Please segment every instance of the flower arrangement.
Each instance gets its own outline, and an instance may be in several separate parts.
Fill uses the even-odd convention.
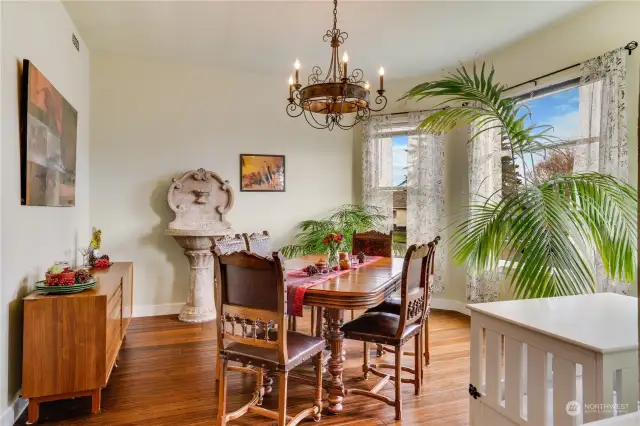
[[[323,239],[323,243],[327,246],[328,258],[329,267],[331,268],[338,264],[338,252],[342,249],[344,238],[344,234],[330,233]]]

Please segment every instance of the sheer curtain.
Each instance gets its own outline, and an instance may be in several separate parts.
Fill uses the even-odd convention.
[[[626,69],[627,51],[621,48],[584,62],[581,67],[579,96],[580,138],[576,143],[574,154],[574,172],[597,172],[614,176],[626,182],[628,181],[627,120],[625,95],[626,85]],[[614,292],[628,294],[630,284],[611,280],[606,277],[600,255],[594,254],[598,292]]]
[[[408,118],[410,131],[408,135],[407,172],[407,244],[424,243],[433,240],[438,234],[442,237],[444,210],[445,205],[443,176],[444,164],[444,153],[443,136],[425,133],[417,130],[418,124],[428,116],[427,112],[418,111],[409,113]],[[437,252],[435,270],[436,277],[432,288],[433,292],[442,292],[444,288],[443,274],[445,263],[444,244],[439,244]]]
[[[364,126],[363,133],[364,142],[362,163],[363,173],[363,202],[365,206],[371,206],[379,208],[381,213],[386,216],[387,220],[380,231],[387,232],[391,231],[393,224],[393,191],[389,189],[393,184],[393,162],[391,133],[393,126],[390,115],[371,116]]]
[[[502,184],[501,142],[499,129],[495,128],[483,132],[468,144],[469,186],[469,201],[471,205],[484,203],[489,198],[494,201],[498,201],[501,196]],[[466,283],[466,297],[469,302],[488,302],[497,300],[499,291],[500,279],[499,270],[485,271],[479,274],[468,273]],[[470,127],[469,137],[476,135],[482,130],[473,123]],[[496,124],[488,123],[488,128]]]

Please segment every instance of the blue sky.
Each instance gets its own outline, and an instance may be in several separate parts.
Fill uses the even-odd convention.
[[[532,123],[540,125],[552,125],[554,129],[551,134],[564,140],[579,139],[580,126],[579,117],[579,88],[576,87],[547,96],[539,98],[526,102],[531,112],[532,117],[527,119],[527,126]]]
[[[406,150],[408,147],[408,136],[394,136],[392,139],[393,161],[393,185],[397,186],[404,181],[406,173],[407,159],[407,154]]]
[[[576,139],[580,137],[579,106],[579,88],[576,87],[526,102],[531,112],[532,117],[526,120],[527,127],[533,123],[539,125],[550,125],[555,127],[550,134],[564,140]],[[392,140],[393,158],[393,185],[397,186],[404,181],[406,173],[408,140],[408,136],[394,136]],[[527,156],[526,161],[528,170],[531,165],[531,158]],[[523,172],[522,163],[519,172]],[[536,163],[541,158],[536,158]]]

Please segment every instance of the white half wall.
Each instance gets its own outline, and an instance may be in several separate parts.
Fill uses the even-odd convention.
[[[323,131],[312,129],[302,117],[295,119],[288,117],[285,111],[288,96],[287,75],[272,77],[235,72],[231,69],[221,70],[174,61],[151,60],[92,51],[91,182],[91,223],[103,231],[103,251],[116,260],[129,260],[135,262],[134,304],[143,308],[137,312],[156,312],[154,306],[164,306],[163,312],[173,304],[186,302],[188,283],[188,261],[175,241],[162,233],[174,216],[167,206],[166,195],[172,179],[191,169],[204,168],[214,171],[230,182],[235,194],[235,205],[227,217],[237,232],[270,231],[277,247],[292,241],[295,227],[301,220],[319,217],[334,207],[353,201],[352,168],[352,134],[341,130]],[[239,157],[240,153],[259,154],[284,154],[286,158],[286,193],[252,193],[239,191]]]
[[[78,255],[78,246],[86,242],[90,236],[89,209],[89,53],[62,4],[58,2],[17,2],[1,1],[1,72],[1,76],[0,189],[1,202],[0,215],[1,254],[0,309],[0,415],[3,421],[10,422],[25,404],[13,405],[21,386],[22,360],[22,298],[32,290],[35,281],[43,278],[46,268],[56,260],[66,260],[74,262]],[[23,59],[29,59],[78,111],[76,198],[76,207],[34,207],[20,205],[19,85]],[[71,40],[73,32],[81,41],[80,52],[76,51]]]

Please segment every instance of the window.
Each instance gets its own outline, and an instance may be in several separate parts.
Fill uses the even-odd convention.
[[[542,125],[550,125],[554,128],[549,134],[554,140],[545,143],[545,148],[524,152],[514,153],[513,158],[507,140],[502,145],[502,184],[503,196],[513,192],[519,184],[537,182],[544,182],[559,174],[570,174],[574,168],[575,147],[579,144],[594,142],[589,136],[593,129],[584,129],[583,122],[592,122],[591,117],[586,121],[584,115],[586,111],[580,111],[581,97],[587,93],[593,91],[593,85],[578,87],[579,80],[575,79],[521,96],[515,99],[526,106],[521,113],[525,115],[525,127],[533,124]]]

